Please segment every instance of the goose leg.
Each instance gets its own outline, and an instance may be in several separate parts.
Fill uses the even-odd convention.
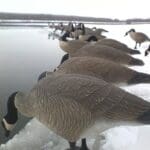
[[[137,41],[134,48],[135,50],[137,47]]]
[[[66,150],[80,150],[80,148],[76,146],[76,142],[69,142],[69,145],[71,147]]]
[[[82,142],[80,150],[89,150],[87,146],[86,139],[87,138],[83,138],[82,141]]]

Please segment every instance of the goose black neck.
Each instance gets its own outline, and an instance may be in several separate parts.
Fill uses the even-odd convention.
[[[15,98],[15,97],[18,92],[14,92],[13,95],[12,93],[8,99],[7,104],[7,112],[6,116],[4,116],[5,119],[8,123],[13,124],[17,122],[18,118],[18,112],[16,107],[15,106],[15,102],[14,104]]]
[[[39,76],[38,79],[38,81],[39,81],[44,78],[46,77],[47,71],[42,72]]]
[[[75,30],[73,23],[70,22],[68,25],[68,27],[69,27],[71,32],[74,32]]]
[[[69,54],[68,53],[64,55],[61,60],[60,64],[61,64],[65,61],[69,59]]]
[[[67,36],[68,38],[70,33],[69,32],[65,32],[60,38],[60,41],[68,41],[67,38]]]
[[[89,42],[94,41],[98,41],[97,37],[93,35],[91,36],[85,41]]]
[[[82,34],[85,35],[85,27],[83,23],[81,27],[83,28],[81,28],[82,30]]]

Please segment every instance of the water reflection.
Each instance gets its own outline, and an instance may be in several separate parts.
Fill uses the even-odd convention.
[[[61,34],[54,31],[49,31],[48,35],[48,39],[53,39],[51,40],[59,39],[60,35]]]
[[[54,70],[55,67],[57,67],[64,52],[60,49],[58,44],[58,40],[51,40],[50,36],[54,38],[51,39],[55,39],[54,36],[48,34],[52,31],[48,31],[48,29],[44,28],[39,29],[31,28],[0,28],[0,40],[1,38],[0,47],[0,120],[6,111],[6,102],[9,95],[13,92],[17,90],[22,90],[20,91],[26,92],[30,90],[37,81],[39,74],[45,70]],[[21,116],[18,117],[20,117],[19,122],[16,127],[14,131],[12,132],[11,137],[23,127],[24,125],[28,120],[28,119]],[[9,139],[4,138],[3,131],[1,125],[0,126],[0,143],[3,143]],[[48,36],[50,38],[47,38],[47,34]],[[55,37],[57,37],[56,34]]]

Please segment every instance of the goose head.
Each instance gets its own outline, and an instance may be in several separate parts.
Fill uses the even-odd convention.
[[[10,131],[14,128],[15,125],[18,120],[18,112],[17,107],[21,104],[17,102],[17,99],[21,97],[21,99],[23,95],[22,93],[17,91],[17,92],[12,93],[9,97],[7,103],[7,113],[3,118],[1,124],[2,122],[2,126],[5,132],[5,136],[8,137],[10,135]]]
[[[15,126],[18,120],[18,112],[20,112],[25,116],[29,117],[33,117],[33,111],[34,113],[33,107],[33,103],[29,101],[27,101],[28,97],[28,95],[26,95],[23,93],[19,91],[12,93],[9,97],[7,103],[7,113],[3,118],[1,124],[2,122],[2,126],[5,132],[5,136],[7,137],[11,134],[10,133]]]
[[[67,38],[68,37],[70,37],[70,32],[69,31],[65,31],[63,35],[61,36],[60,36],[59,40],[62,41],[68,41]]]
[[[125,37],[126,36],[130,33],[132,32],[136,32],[135,29],[131,29],[125,33]]]
[[[68,28],[70,32],[74,32],[75,30],[74,26],[72,22],[69,22],[68,24]]]

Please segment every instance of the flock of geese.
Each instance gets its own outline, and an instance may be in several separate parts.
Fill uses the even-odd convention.
[[[141,54],[138,50],[131,49],[126,45],[114,39],[107,38],[100,33],[105,32],[109,32],[103,29],[88,28],[82,23],[75,27],[70,23],[62,29],[63,34],[59,39],[59,43],[62,50],[66,52],[66,53],[62,59],[60,65],[53,71],[46,71],[41,74],[38,79],[38,82],[28,94],[25,94],[19,91],[12,93],[8,99],[8,111],[2,120],[2,124],[5,131],[5,135],[8,136],[18,119],[18,111],[24,115],[30,117],[35,117],[47,127],[68,141],[70,148],[67,150],[89,150],[86,142],[86,138],[90,133],[95,132],[94,128],[97,128],[99,133],[116,126],[125,125],[137,125],[150,124],[150,103],[142,99],[119,88],[119,85],[123,83],[126,84],[150,83],[150,75],[132,70],[127,67],[136,65],[143,66],[144,62],[131,56],[135,54]],[[150,40],[144,33],[138,32],[131,28],[125,35],[129,34],[136,44],[135,48],[144,42]],[[76,142],[81,138],[82,139],[80,147],[76,146]],[[150,50],[150,46],[146,51],[146,56]]]

